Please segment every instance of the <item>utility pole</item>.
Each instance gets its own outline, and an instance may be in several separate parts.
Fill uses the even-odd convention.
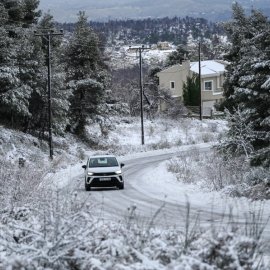
[[[142,79],[143,75],[142,66],[142,52],[144,48],[143,47],[139,47],[139,57],[140,79],[140,102],[141,118],[141,144],[144,145],[144,127],[143,110],[143,84]]]
[[[131,47],[129,48],[136,49],[139,53],[139,64],[140,74],[139,78],[140,92],[140,103],[141,121],[141,144],[144,145],[144,129],[143,104],[143,94],[144,96],[143,89],[143,79],[142,62],[142,52],[147,49],[150,49],[150,47],[146,47],[143,45],[139,47]]]
[[[54,36],[62,36],[63,34],[63,30],[60,30],[60,32],[56,32],[52,29],[42,29],[40,33],[34,32],[35,36],[39,36],[44,38],[48,43],[47,44],[47,67],[48,71],[47,75],[48,101],[48,121],[49,129],[48,127],[49,137],[49,144],[50,158],[53,159],[53,151],[52,132],[52,119],[51,100],[51,38]]]
[[[199,64],[198,62],[199,66],[199,91],[200,107],[200,120],[202,120],[202,98],[201,83],[201,42],[199,42],[198,52],[199,58]]]

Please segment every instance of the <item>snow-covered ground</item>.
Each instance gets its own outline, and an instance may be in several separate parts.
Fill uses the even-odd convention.
[[[269,265],[264,255],[265,266],[260,263],[262,247],[256,237],[260,235],[260,204],[253,204],[247,199],[228,199],[223,193],[207,188],[203,189],[200,182],[186,183],[177,179],[176,174],[168,171],[169,161],[160,162],[153,170],[145,171],[142,178],[136,180],[143,183],[141,192],[145,192],[149,197],[162,196],[169,202],[189,201],[194,206],[204,206],[220,208],[224,207],[224,203],[238,204],[239,208],[246,207],[253,211],[257,206],[259,211],[255,213],[253,224],[247,226],[248,232],[242,233],[232,226],[224,228],[221,223],[219,229],[213,227],[211,231],[201,231],[194,220],[188,220],[188,206],[185,230],[171,229],[161,230],[150,223],[148,227],[141,228],[136,222],[131,209],[126,219],[118,223],[101,220],[91,215],[91,207],[95,207],[95,202],[91,201],[91,195],[83,204],[77,200],[77,192],[68,193],[64,197],[56,190],[61,190],[71,180],[82,173],[81,165],[85,162],[87,155],[99,152],[112,152],[127,161],[137,158],[172,153],[181,149],[193,149],[201,143],[214,144],[221,138],[226,127],[226,122],[221,120],[211,120],[181,119],[177,120],[159,119],[145,121],[145,145],[141,146],[140,120],[132,118],[112,119],[116,125],[110,129],[108,135],[102,136],[98,125],[92,125],[87,132],[99,146],[94,149],[70,136],[54,138],[55,156],[53,163],[48,158],[48,146],[31,136],[1,127],[0,140],[0,149],[5,159],[1,164],[2,187],[7,188],[7,195],[3,191],[0,196],[10,196],[5,200],[1,200],[0,239],[0,268],[7,269],[136,269],[187,269],[268,269]],[[14,179],[19,172],[22,179],[30,169],[35,176],[34,170],[39,170],[44,174],[36,184],[28,181],[28,187],[22,186]],[[26,161],[24,168],[18,168],[18,157],[23,157]],[[31,193],[31,199],[25,200],[19,196],[22,192]],[[15,183],[21,190],[14,192]],[[8,188],[4,186],[5,181],[9,184]],[[265,209],[270,209],[267,201]],[[10,174],[5,173],[10,169]]]
[[[107,48],[107,52],[110,56],[112,61],[111,62],[113,67],[116,68],[123,68],[130,67],[139,63],[139,55],[137,50],[137,53],[135,49],[131,50],[129,46],[124,46],[120,49],[115,51],[115,48]],[[175,46],[171,45],[171,48],[169,48],[165,50],[161,50],[157,48],[145,49],[142,54],[142,58],[144,63],[150,65],[157,65],[163,63],[167,58],[169,54],[176,50]]]
[[[176,120],[165,118],[158,118],[153,120],[145,119],[144,122],[144,139],[145,145],[141,146],[141,123],[139,118],[126,117],[124,118],[118,118],[113,120],[113,126],[109,131],[109,135],[102,138],[102,134],[97,124],[92,126],[88,130],[89,134],[92,138],[96,138],[96,142],[100,144],[100,149],[107,149],[118,155],[123,155],[131,153],[175,147],[188,144],[196,144],[204,142],[217,142],[221,137],[226,128],[226,122],[222,120],[211,120],[211,119],[200,121],[197,119],[188,119],[184,118]]]

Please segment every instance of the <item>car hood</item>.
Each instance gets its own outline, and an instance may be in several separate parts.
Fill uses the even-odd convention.
[[[115,166],[113,167],[98,167],[88,168],[88,172],[99,173],[115,172],[116,171],[121,170],[120,166]]]

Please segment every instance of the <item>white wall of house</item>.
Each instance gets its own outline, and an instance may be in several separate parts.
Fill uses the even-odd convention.
[[[183,94],[183,84],[186,80],[187,76],[189,75],[190,69],[190,63],[191,62],[187,61],[186,62],[182,62],[182,64],[175,65],[168,68],[156,74],[159,78],[159,86],[161,89],[168,90],[174,98],[175,97],[182,98]]]
[[[224,78],[225,64],[217,61],[211,60],[201,61],[201,84],[202,102],[204,105],[204,107],[213,107],[215,103],[221,101],[223,98],[223,86]],[[192,76],[193,72],[194,73],[198,74],[199,70],[199,62],[194,62],[186,61],[181,64],[175,65],[165,69],[157,74],[159,78],[159,88],[169,90],[172,96],[182,100],[183,96],[183,85],[186,80],[188,76]],[[167,107],[163,104],[160,109],[162,110]]]
[[[218,78],[220,78],[220,75],[216,75],[218,76],[212,76],[202,77],[201,82],[202,101],[218,101],[221,99],[223,99],[223,88],[219,86],[218,85]],[[211,88],[208,87],[211,85]],[[223,78],[223,75],[222,76]]]

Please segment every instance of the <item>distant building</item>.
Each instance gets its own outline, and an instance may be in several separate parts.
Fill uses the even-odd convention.
[[[158,42],[157,44],[157,48],[160,50],[167,50],[171,49],[171,47],[169,43],[170,42]]]
[[[215,104],[223,99],[223,87],[225,67],[227,65],[223,62],[214,60],[209,60],[205,61],[201,61],[201,90],[203,113],[208,114]],[[191,62],[188,60],[176,65],[167,68],[156,74],[159,78],[159,86],[161,89],[165,89],[169,90],[172,96],[180,100],[183,100],[183,85],[187,80],[188,75],[191,77],[194,73],[199,75],[199,62]],[[160,110],[164,110],[166,108],[166,104],[164,103],[160,105]]]
[[[129,52],[127,53],[136,53],[139,49],[140,47],[141,49],[142,45],[136,45],[134,46],[130,46],[127,51]]]

